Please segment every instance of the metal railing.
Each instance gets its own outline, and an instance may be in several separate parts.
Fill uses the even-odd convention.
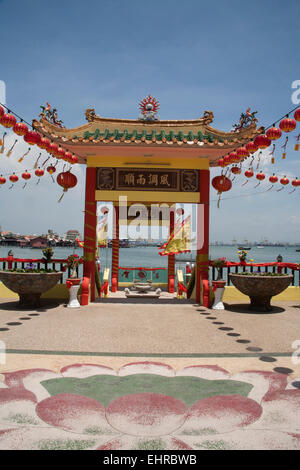
[[[4,258],[0,258],[0,270],[13,269],[25,269],[27,264],[33,264],[36,269],[50,269],[58,271],[62,271],[62,275],[59,283],[64,283],[65,279],[71,276],[71,270],[69,267],[65,267],[67,259],[52,259],[48,262],[42,259],[26,258],[14,258],[13,256],[9,256]],[[79,265],[76,269],[77,276],[82,278],[82,265]]]

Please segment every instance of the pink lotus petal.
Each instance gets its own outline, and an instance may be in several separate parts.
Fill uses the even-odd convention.
[[[274,392],[267,395],[262,402],[263,410],[263,414],[260,420],[254,424],[258,427],[262,426],[266,429],[278,429],[293,432],[299,431],[300,415],[300,390],[295,389],[293,390],[288,389],[288,390]]]
[[[171,377],[175,376],[175,370],[170,366],[166,364],[158,362],[145,361],[143,362],[139,362],[129,363],[123,366],[119,370],[118,375],[123,376],[135,374],[153,374]]]
[[[185,367],[177,372],[176,376],[193,376],[209,380],[221,380],[228,379],[230,376],[229,372],[222,368],[218,366],[214,365],[197,365]]]
[[[227,396],[215,396],[201,400],[190,407],[185,424],[182,429],[183,433],[188,433],[205,429],[210,429],[217,432],[226,432],[237,428],[241,428],[247,426],[255,421],[261,416],[262,412],[261,406],[251,399],[238,395],[229,395]]]
[[[37,375],[39,373],[43,374],[48,373],[54,374],[54,372],[50,370],[46,369],[29,369],[25,370],[21,370],[14,372],[7,372],[3,374],[5,377],[5,383],[10,387],[22,387],[24,379],[31,376],[33,374]]]
[[[6,385],[10,387],[10,389],[15,389],[15,388],[20,390],[25,389],[30,391],[34,394],[37,401],[47,398],[49,394],[46,389],[42,386],[40,382],[50,379],[60,377],[60,375],[50,370],[44,369],[29,369],[10,373],[5,373],[5,381]]]
[[[249,393],[248,397],[258,402],[260,402],[262,398],[267,396],[268,394],[278,390],[284,390],[286,386],[287,382],[287,378],[285,375],[273,372],[265,371],[255,371],[251,370],[249,371],[239,372],[231,377],[232,380],[241,381],[249,383],[253,385],[253,389]]]
[[[63,376],[68,377],[84,378],[96,375],[116,375],[116,372],[111,368],[106,366],[94,364],[87,364],[83,363],[81,364],[73,364],[62,368],[60,372]]]
[[[94,399],[73,394],[63,393],[48,398],[39,403],[36,408],[37,415],[45,422],[53,426],[76,432],[82,432],[91,427],[98,427],[111,430],[107,424],[105,417],[105,408],[101,403]]]
[[[37,424],[38,420],[36,418],[35,409],[36,403],[36,399],[34,394],[27,390],[15,387],[11,389],[8,388],[4,389],[0,389],[0,423],[3,423],[6,427],[9,423],[15,425],[16,423],[25,422],[29,422]]]
[[[186,406],[180,400],[166,395],[150,393],[141,393],[139,394],[129,395],[118,398],[112,401],[106,409],[106,417],[111,426],[120,431],[131,435],[154,436],[167,434],[173,431],[182,425],[185,419],[186,413]]]

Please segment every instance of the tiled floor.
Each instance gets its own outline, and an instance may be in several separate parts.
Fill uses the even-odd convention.
[[[18,312],[13,301],[3,301],[0,311],[0,338],[7,350],[0,353],[0,449],[6,449],[239,449],[300,449],[300,353],[300,337],[299,307],[291,302],[278,303],[272,314],[254,314],[249,312],[245,305],[232,305],[223,311],[207,310],[192,303],[172,303],[170,298],[168,303],[129,303],[107,302],[77,309],[68,309],[61,305],[53,304],[35,311]]]

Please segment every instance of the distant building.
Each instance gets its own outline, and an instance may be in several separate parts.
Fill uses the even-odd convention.
[[[79,231],[77,230],[75,230],[71,229],[73,230],[68,230],[64,235],[64,240],[68,241],[75,242],[76,237],[77,238],[81,239],[81,235]]]
[[[47,248],[48,244],[48,242],[47,238],[43,237],[37,237],[30,240],[30,247],[33,248],[38,248],[42,249]]]

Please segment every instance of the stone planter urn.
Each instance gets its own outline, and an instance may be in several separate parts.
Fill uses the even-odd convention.
[[[214,297],[214,301],[212,307],[212,309],[217,310],[224,310],[225,308],[223,302],[223,297],[225,289],[226,281],[222,280],[215,280],[217,281],[212,281],[213,287]]]
[[[250,297],[250,305],[248,309],[258,311],[271,311],[272,307],[270,302],[272,297],[279,294],[285,290],[290,284],[294,276],[285,274],[280,276],[255,275],[231,274],[229,276],[232,283],[240,292]]]
[[[6,287],[19,295],[19,306],[23,308],[35,308],[40,306],[40,300],[41,294],[47,291],[56,285],[61,278],[63,272],[38,273],[5,271],[0,271],[0,280]]]
[[[76,308],[80,307],[80,304],[78,300],[78,291],[80,287],[81,282],[81,278],[71,278],[73,277],[66,279],[66,284],[69,290],[69,302],[67,306],[69,308]]]

